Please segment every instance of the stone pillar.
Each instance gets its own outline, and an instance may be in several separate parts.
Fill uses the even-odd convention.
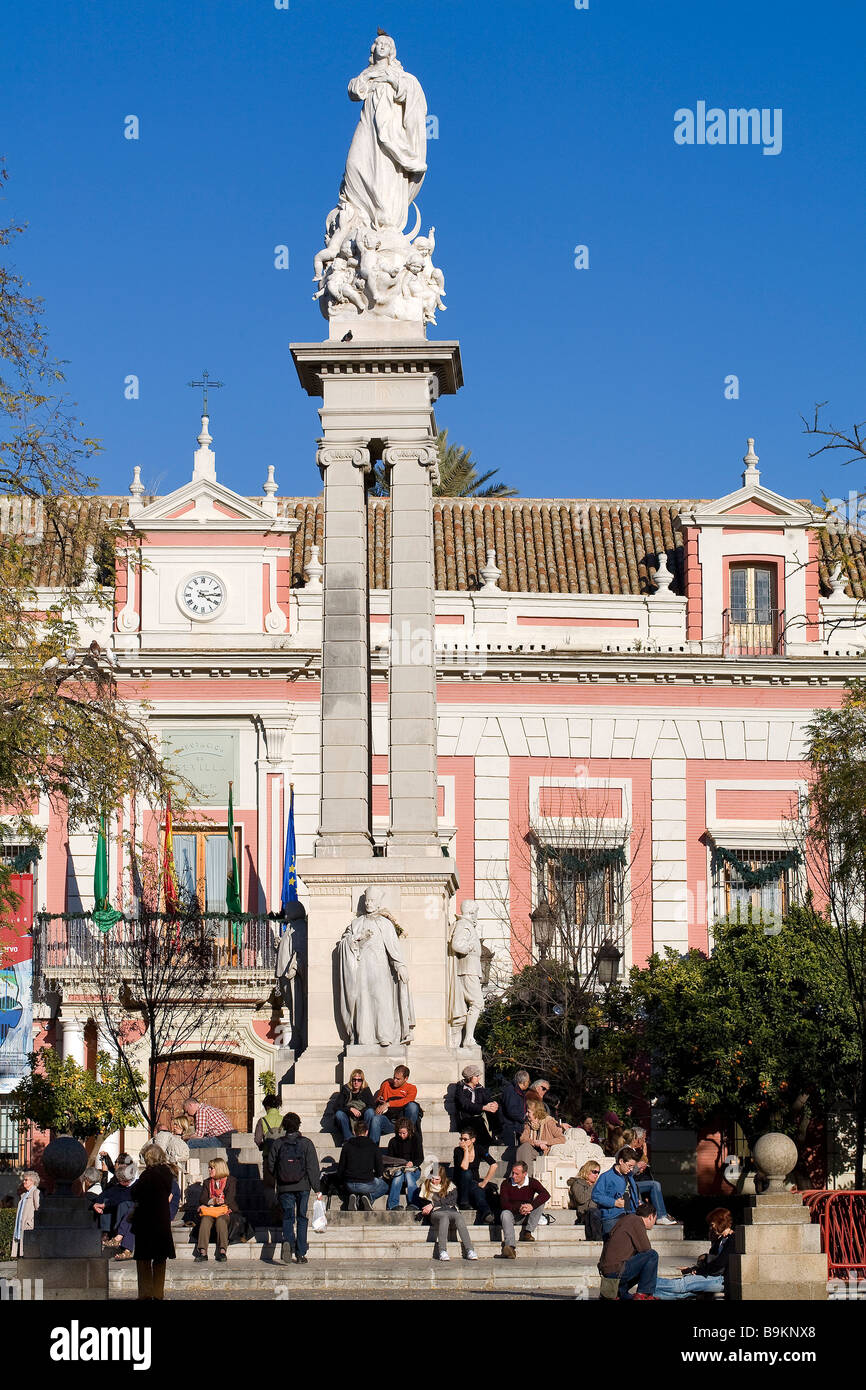
[[[316,456],[325,483],[325,511],[321,721],[322,748],[320,818],[315,857],[372,857],[370,782],[369,644],[366,475],[371,463],[367,447],[321,445]]]
[[[775,1132],[761,1136],[753,1148],[755,1165],[769,1180],[768,1191],[751,1199],[751,1205],[744,1210],[744,1223],[735,1227],[735,1253],[731,1255],[728,1273],[728,1296],[743,1301],[822,1301],[828,1298],[827,1256],[820,1248],[820,1226],[812,1223],[810,1210],[803,1204],[801,1193],[786,1191],[784,1175],[793,1170],[797,1160],[797,1147],[789,1137]]]
[[[61,1030],[61,1055],[63,1060],[73,1059],[79,1066],[85,1066],[84,1022],[80,1019],[74,1018],[60,1018],[58,1022]]]
[[[437,798],[434,567],[433,544],[432,483],[438,477],[436,444],[429,440],[416,444],[385,447],[383,458],[389,477],[391,505],[390,599],[391,609],[391,648],[389,682],[389,767],[390,823],[387,854],[439,855]]]

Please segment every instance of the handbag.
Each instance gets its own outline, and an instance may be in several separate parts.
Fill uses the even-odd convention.
[[[202,1216],[210,1217],[216,1219],[222,1217],[228,1216],[230,1210],[226,1203],[218,1206],[202,1206],[201,1211]]]

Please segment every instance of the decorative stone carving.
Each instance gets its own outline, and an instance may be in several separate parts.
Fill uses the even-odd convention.
[[[370,886],[365,889],[362,912],[347,928],[338,945],[339,981],[339,1012],[350,1041],[355,1044],[389,1046],[411,1042],[415,1018],[409,987],[407,966],[400,946],[396,921],[383,907],[384,893],[382,887]]]
[[[832,597],[847,597],[846,589],[847,579],[844,566],[841,561],[835,564],[829,576],[829,580]]]
[[[354,466],[365,472],[369,472],[371,466],[370,453],[366,447],[359,445],[321,445],[317,450],[316,460],[322,474],[331,463],[351,462]]]
[[[467,899],[462,902],[461,914],[453,929],[449,944],[453,973],[452,1006],[450,1012],[450,1024],[461,1033],[459,1046],[466,1047],[475,1045],[474,1030],[484,1004],[482,988],[482,944],[477,924],[479,907],[476,901]]]
[[[438,457],[438,449],[434,443],[425,442],[410,446],[400,445],[386,447],[383,451],[382,457],[384,465],[388,470],[396,464],[406,462],[415,463],[430,470],[431,481],[434,485],[439,482]]]
[[[432,264],[436,230],[432,226],[427,237],[418,237],[421,221],[418,207],[412,233],[405,234],[409,213],[426,173],[426,99],[420,84],[397,60],[394,39],[380,31],[371,49],[368,68],[349,83],[349,99],[362,103],[361,115],[350,147],[337,205],[326,218],[325,246],[314,258],[314,279],[319,287],[314,296],[326,318],[351,321],[369,313],[375,317],[417,323],[423,335],[423,324],[436,322],[435,311],[444,308],[444,277]]]
[[[71,1196],[73,1185],[83,1173],[87,1165],[87,1155],[83,1145],[73,1137],[68,1135],[62,1135],[55,1139],[45,1148],[42,1158],[42,1166],[47,1176],[53,1180],[56,1196]]]
[[[752,1148],[752,1156],[758,1169],[768,1179],[768,1189],[770,1193],[787,1191],[784,1179],[797,1165],[798,1155],[797,1147],[792,1139],[782,1133],[770,1132],[760,1137]]]
[[[654,576],[656,587],[655,594],[669,594],[675,576],[671,570],[667,552],[663,552],[658,557],[658,564]]]
[[[495,548],[488,548],[486,552],[486,563],[479,573],[483,582],[480,593],[500,593],[498,581],[502,573],[496,563],[496,553]]]
[[[306,915],[300,902],[289,906],[294,913],[285,924],[277,923],[277,930],[283,929],[278,935],[275,974],[278,989],[288,1016],[279,1026],[281,1031],[279,1046],[286,1047],[293,1046],[297,1054],[303,1044],[304,1017],[306,998]]]
[[[320,561],[318,545],[312,544],[310,551],[310,557],[304,569],[305,588],[309,592],[320,592],[322,588],[322,579],[324,568]]]

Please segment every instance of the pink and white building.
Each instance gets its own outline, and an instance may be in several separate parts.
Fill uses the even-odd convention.
[[[618,940],[627,969],[662,947],[708,949],[714,919],[738,901],[776,909],[802,892],[804,868],[789,864],[762,889],[748,891],[711,852],[715,843],[754,865],[786,857],[805,779],[804,730],[815,708],[838,706],[866,651],[866,553],[860,535],[829,531],[821,510],[764,486],[751,439],[740,484],[715,500],[435,500],[439,827],[459,866],[459,897],[478,900],[483,934],[500,976],[526,959],[540,871],[524,840],[530,828],[563,844],[591,816],[596,844],[625,850],[624,864],[600,863],[601,930]],[[319,798],[322,498],[280,496],[272,467],[259,497],[242,496],[219,483],[205,416],[190,481],[164,497],[146,498],[137,471],[128,496],[80,502],[80,543],[97,547],[105,518],[121,519],[112,612],[94,615],[92,632],[113,661],[121,692],[136,706],[200,792],[200,813],[174,829],[178,871],[214,911],[224,907],[226,792],[232,779],[244,908],[255,915],[279,909],[289,785],[294,784],[298,856],[312,853]],[[389,501],[369,500],[373,834],[384,842],[389,822],[386,722],[389,646],[414,637],[389,631],[388,572]],[[239,1129],[259,1071],[274,1069],[280,1034],[261,987],[273,970],[264,929],[261,948],[238,973],[231,1044],[244,1080],[233,1092]],[[35,872],[35,910],[54,916],[90,909],[96,835],[68,834],[63,819],[42,806],[47,843]],[[36,1003],[36,1038],[84,1061],[95,1050],[98,1024],[76,979],[75,952],[52,966],[49,995]],[[109,852],[113,903],[133,911],[134,889],[119,837],[134,821],[144,835],[157,808],[126,807],[119,813]],[[43,539],[41,584],[50,591],[51,562]]]

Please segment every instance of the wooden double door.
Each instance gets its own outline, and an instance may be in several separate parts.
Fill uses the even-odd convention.
[[[181,1113],[185,1101],[192,1098],[220,1109],[228,1116],[234,1129],[244,1133],[252,1130],[254,1097],[253,1078],[253,1062],[249,1059],[237,1059],[206,1052],[191,1052],[155,1061],[155,1093],[160,1128],[170,1128],[172,1117]]]

